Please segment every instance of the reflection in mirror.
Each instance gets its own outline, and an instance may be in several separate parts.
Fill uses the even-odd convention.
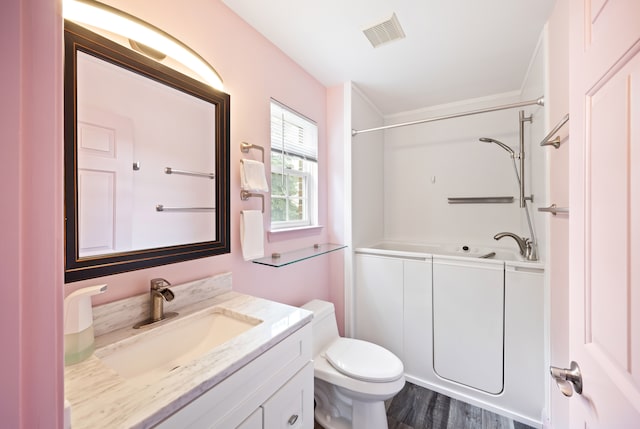
[[[65,136],[66,282],[229,252],[228,196],[229,192],[229,96],[74,24],[65,22]]]

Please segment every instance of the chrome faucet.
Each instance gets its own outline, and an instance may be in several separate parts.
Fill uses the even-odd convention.
[[[519,247],[520,253],[526,260],[531,261],[538,261],[536,246],[529,238],[520,237],[513,233],[507,232],[500,232],[494,236],[494,240],[499,240],[505,237],[510,237],[514,239]]]

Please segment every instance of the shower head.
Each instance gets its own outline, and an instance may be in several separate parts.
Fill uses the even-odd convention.
[[[498,145],[508,152],[509,152],[510,156],[513,157],[515,156],[515,153],[510,147],[503,143],[495,139],[483,137],[479,139],[481,142],[494,143]]]

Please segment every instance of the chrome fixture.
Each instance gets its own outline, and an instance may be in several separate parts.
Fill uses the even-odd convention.
[[[559,135],[552,139],[550,138],[558,132],[561,127],[569,120],[569,114],[566,114],[559,122],[543,139],[540,144],[540,146],[547,146],[552,145],[556,149],[560,147],[561,143],[561,139]]]
[[[358,130],[352,129],[352,136],[359,134],[370,132],[383,130],[412,125],[462,117],[478,114],[528,106],[533,105],[544,106],[544,97],[540,97],[536,99],[492,107],[480,109],[454,114],[446,115],[419,120],[395,124],[371,128],[370,129]]]
[[[159,212],[180,211],[181,212],[190,212],[211,211],[215,211],[215,207],[172,207],[166,206],[162,204],[156,204],[156,211]]]
[[[499,240],[505,237],[510,237],[514,239],[519,247],[520,253],[526,260],[533,261],[538,261],[537,252],[535,243],[531,240],[529,238],[521,237],[513,233],[507,232],[500,232],[494,236],[494,240]]]
[[[215,179],[215,174],[213,173],[198,172],[182,170],[177,169],[170,167],[165,167],[165,174],[173,174],[193,176],[199,177],[203,177],[211,179]]]
[[[578,364],[573,360],[570,365],[570,368],[566,369],[550,366],[550,373],[552,377],[557,384],[563,394],[568,397],[572,397],[573,391],[578,394],[582,394],[583,388],[583,383],[580,369]]]
[[[448,204],[506,204],[514,202],[514,197],[510,196],[497,196],[495,197],[448,197]]]
[[[151,310],[150,318],[142,322],[138,323],[133,327],[137,329],[146,326],[174,317],[179,314],[175,312],[164,313],[163,305],[165,300],[168,301],[172,301],[176,295],[167,287],[171,285],[167,280],[160,278],[151,279],[150,286]]]
[[[487,259],[492,258],[496,256],[496,252],[490,252],[488,253],[480,256],[477,258],[483,259]]]
[[[554,203],[547,207],[544,207],[538,208],[539,213],[540,212],[546,212],[550,213],[555,216],[559,213],[564,213],[568,214],[569,212],[569,208],[565,207],[559,207]]]
[[[519,145],[520,175],[520,208],[526,208],[525,191],[525,160],[524,137],[524,122],[532,123],[532,114],[525,118],[524,110],[519,110]]]
[[[257,193],[250,192],[246,190],[241,190],[240,194],[242,202],[243,201],[245,201],[253,197],[261,198],[262,202],[262,213],[266,212],[265,211],[265,208],[264,195]]]
[[[508,146],[505,144],[499,141],[492,138],[481,137],[479,139],[481,142],[494,143],[498,145],[508,152],[510,154],[511,158],[515,158],[516,156],[515,152]]]
[[[500,141],[490,138],[482,137],[479,141],[493,143],[498,145],[508,152],[512,158],[514,171],[519,188],[520,198],[520,207],[524,208],[531,239],[523,239],[511,233],[511,235],[518,243],[522,255],[528,260],[534,261],[538,260],[537,253],[537,241],[535,232],[528,206],[527,201],[533,202],[533,195],[527,197],[525,194],[524,169],[525,169],[524,128],[524,122],[532,122],[532,115],[526,117],[523,109],[519,113],[519,153],[516,154],[512,149]],[[494,237],[497,240],[503,237],[499,234]],[[520,168],[519,170],[515,159],[519,160]],[[509,233],[503,233],[508,235]],[[521,242],[520,240],[526,240]]]
[[[244,153],[249,153],[250,150],[253,149],[259,150],[261,153],[262,162],[264,163],[264,149],[262,146],[245,142],[241,142],[241,152]]]

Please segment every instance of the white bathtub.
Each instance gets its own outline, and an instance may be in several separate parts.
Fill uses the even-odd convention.
[[[406,380],[509,417],[534,427],[541,427],[544,402],[544,264],[522,260],[517,250],[459,244],[424,244],[384,241],[371,246],[356,248],[354,261],[353,336],[379,344],[398,355],[404,363]],[[487,259],[479,257],[492,253],[496,254]]]
[[[479,258],[485,256],[491,260],[526,262],[519,254],[517,250],[511,251],[507,249],[495,247],[488,247],[459,244],[426,244],[410,243],[390,241],[384,241],[370,246],[355,248],[356,253],[363,253],[393,256],[418,257],[438,255],[467,258]],[[496,255],[491,256],[492,252]]]

